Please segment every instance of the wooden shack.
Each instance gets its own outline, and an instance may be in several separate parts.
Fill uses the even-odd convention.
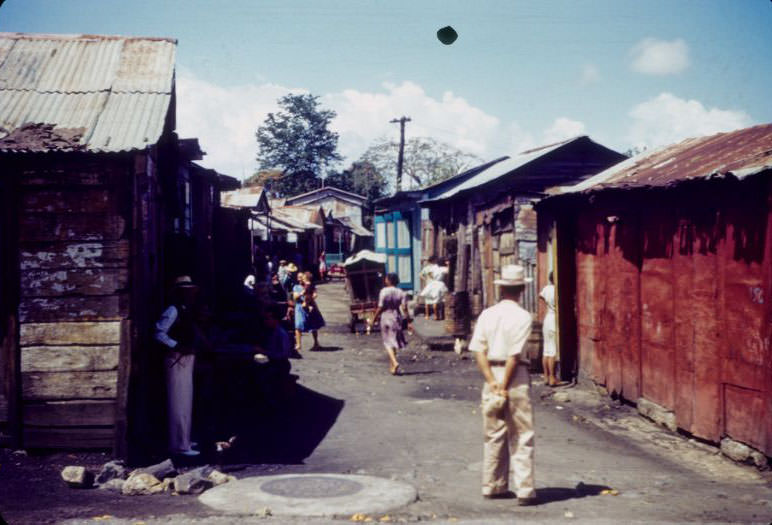
[[[556,223],[559,266],[557,288],[561,301],[558,310],[561,351],[577,360],[579,375],[606,386],[610,392],[634,402],[654,403],[672,426],[713,443],[728,437],[772,456],[772,297],[772,123],[727,133],[691,139],[631,159],[543,201],[537,209]]]
[[[431,237],[424,240],[428,255],[435,254],[451,260],[450,289],[453,309],[446,314],[455,318],[456,324],[448,324],[451,331],[460,336],[467,332],[469,320],[497,301],[494,279],[499,278],[501,267],[507,264],[520,264],[525,267],[527,276],[534,279],[526,288],[522,303],[528,311],[537,314],[538,281],[537,276],[537,216],[532,205],[551,187],[585,179],[623,160],[625,156],[583,136],[531,150],[491,163],[461,184],[420,203],[429,210],[429,224],[422,229]],[[541,268],[544,278],[551,268]]]
[[[148,368],[151,358],[150,327],[161,306],[165,255],[164,240],[185,208],[175,199],[179,162],[187,162],[173,130],[175,123],[174,84],[175,41],[170,39],[0,33],[0,205],[3,211],[0,226],[2,289],[0,308],[0,429],[4,441],[29,448],[115,448],[119,455],[126,456],[131,416],[131,435],[151,434],[147,413],[158,405],[156,380]]]

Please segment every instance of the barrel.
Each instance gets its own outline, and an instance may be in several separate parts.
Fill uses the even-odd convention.
[[[469,307],[469,294],[465,291],[459,291],[447,295],[445,301],[445,307],[446,315],[445,328],[447,332],[455,336],[466,336],[469,331],[470,314]]]

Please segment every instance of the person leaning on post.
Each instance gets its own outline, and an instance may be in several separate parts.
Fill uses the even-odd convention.
[[[518,304],[526,283],[523,266],[507,265],[502,268],[500,279],[494,281],[500,290],[500,302],[486,309],[479,315],[468,350],[475,352],[477,364],[485,380],[482,390],[482,404],[484,441],[482,475],[482,495],[487,498],[504,498],[514,496],[510,490],[510,470],[513,478],[516,497],[519,505],[531,505],[537,502],[533,468],[534,446],[533,414],[530,398],[530,383],[529,368],[523,349],[531,331],[532,315]]]
[[[155,326],[155,340],[163,346],[167,353],[164,360],[167,390],[169,452],[192,457],[200,453],[192,447],[196,445],[191,439],[193,392],[193,376],[196,348],[205,342],[197,323],[195,307],[199,289],[189,276],[180,276],[175,280],[172,303],[162,314]]]

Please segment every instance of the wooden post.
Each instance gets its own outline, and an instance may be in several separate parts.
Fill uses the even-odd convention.
[[[21,387],[20,356],[18,342],[17,319],[15,315],[9,315],[7,321],[1,349],[3,357],[0,361],[4,363],[6,368],[4,376],[0,378],[5,384],[8,405],[7,410],[10,439],[9,445],[14,448],[21,448],[23,444],[21,440],[22,433]]]
[[[467,273],[467,262],[465,250],[465,225],[460,222],[457,227],[456,238],[457,244],[455,281],[454,284],[454,290],[457,292],[462,291],[466,291]]]
[[[131,358],[131,343],[132,339],[131,330],[131,322],[128,318],[121,321],[120,332],[120,340],[117,383],[116,391],[114,452],[115,457],[122,459],[128,459],[128,398]]]

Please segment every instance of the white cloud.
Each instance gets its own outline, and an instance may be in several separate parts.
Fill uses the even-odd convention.
[[[743,128],[752,125],[752,119],[744,111],[707,108],[699,101],[681,99],[669,93],[662,93],[656,97],[634,106],[629,113],[633,121],[628,137],[629,142],[636,147],[654,147],[674,143],[689,137],[701,136]]]
[[[255,132],[268,113],[278,110],[277,99],[290,92],[303,92],[273,84],[251,85],[224,87],[204,81],[183,70],[178,73],[176,81],[177,105],[177,131],[180,137],[197,137],[206,155],[202,164],[226,174],[241,178],[251,175],[256,170],[256,143]]]
[[[393,137],[396,141],[399,136],[399,127],[389,121],[404,115],[412,119],[406,126],[406,137],[431,136],[456,147],[465,152],[482,156],[489,155],[491,146],[499,138],[500,119],[487,114],[451,92],[445,92],[440,99],[431,97],[417,84],[406,81],[399,84],[385,84],[382,92],[372,93],[351,89],[323,96],[324,105],[335,110],[338,115],[331,127],[340,134],[339,150],[350,160],[357,159],[375,139],[382,137]]]
[[[543,144],[550,144],[559,142],[566,139],[586,134],[586,127],[584,123],[564,117],[558,117],[552,124],[543,134]]]
[[[689,66],[689,51],[686,42],[681,39],[670,41],[659,40],[652,38],[644,38],[632,48],[631,53],[633,58],[631,66],[633,70],[643,74],[656,75],[678,74]]]
[[[598,68],[593,64],[585,64],[582,68],[580,83],[580,85],[584,86],[597,83],[601,80],[600,72]]]
[[[413,120],[406,125],[406,137],[432,137],[487,160],[553,142],[584,133],[584,124],[564,117],[558,118],[542,133],[525,130],[516,122],[505,123],[450,91],[433,98],[421,86],[409,81],[396,84],[384,84],[382,90],[371,92],[350,89],[323,95],[321,101],[324,107],[335,110],[337,115],[331,127],[340,135],[339,150],[344,157],[343,166],[355,160],[376,140],[386,137],[398,140],[399,126],[388,121],[406,115]],[[255,131],[269,112],[278,110],[277,99],[290,92],[300,93],[308,91],[268,83],[226,87],[204,81],[183,69],[177,75],[177,132],[182,137],[198,137],[206,155],[201,164],[241,179],[250,175],[257,169]]]

